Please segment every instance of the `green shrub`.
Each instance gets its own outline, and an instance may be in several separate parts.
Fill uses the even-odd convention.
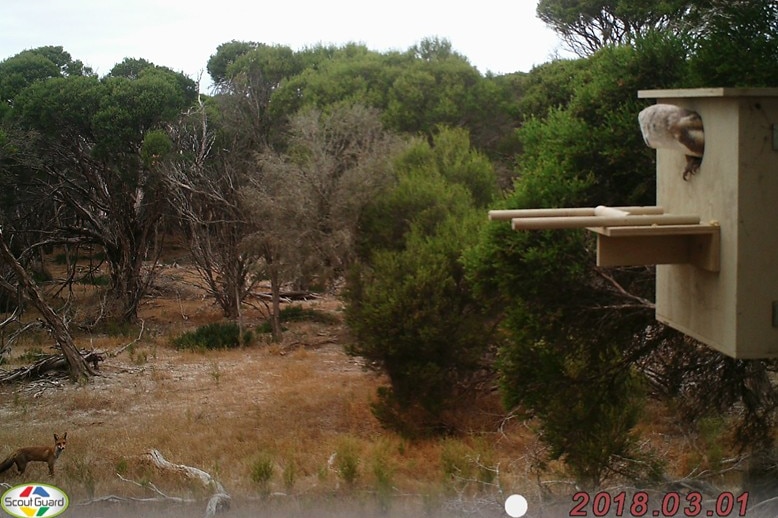
[[[116,473],[120,475],[126,475],[129,470],[129,462],[125,457],[121,457],[116,463],[115,468]]]
[[[249,345],[253,343],[255,338],[254,333],[252,330],[245,330],[243,333],[242,337],[242,341],[243,345]]]
[[[293,459],[289,459],[284,465],[284,468],[282,474],[282,479],[285,487],[287,491],[291,491],[296,483],[297,475],[297,470],[296,465]]]
[[[329,324],[333,324],[338,322],[337,317],[325,312],[309,308],[305,308],[300,305],[292,305],[282,309],[280,315],[281,321],[285,322],[300,321],[308,321]]]
[[[209,349],[223,349],[239,347],[241,344],[239,326],[233,322],[217,322],[198,327],[196,330],[185,333],[177,337],[172,340],[173,345],[178,349],[202,350]]]
[[[377,451],[373,459],[373,473],[376,484],[376,498],[379,509],[383,512],[388,512],[391,506],[392,501],[393,483],[393,470],[390,464],[388,454],[384,449]]]
[[[71,459],[65,464],[64,469],[67,478],[71,481],[81,484],[87,495],[91,498],[95,497],[97,478],[93,470],[94,464],[90,459],[80,458]]]
[[[261,454],[255,460],[251,468],[251,480],[259,486],[261,492],[265,494],[269,492],[269,484],[274,472],[274,467],[272,458],[266,454]]]
[[[47,355],[42,349],[38,347],[34,347],[27,350],[23,353],[18,356],[18,361],[24,363],[33,363],[38,361]]]
[[[471,458],[473,453],[472,449],[460,441],[453,439],[448,439],[444,441],[442,450],[440,456],[441,467],[446,480],[465,479],[471,478],[473,474],[473,466]]]
[[[53,279],[52,275],[44,268],[36,268],[31,271],[31,277],[35,282],[40,284],[48,282]]]
[[[440,457],[441,468],[447,485],[460,491],[466,488],[475,491],[487,491],[499,484],[497,477],[498,472],[494,458],[494,454],[487,441],[478,439],[472,445],[454,438],[448,438],[443,442]]]
[[[325,312],[309,308],[305,308],[300,305],[292,305],[281,309],[280,316],[281,323],[292,322],[300,322],[305,321],[326,324],[334,324],[338,322],[338,317]],[[269,320],[258,327],[257,331],[261,333],[270,333],[272,330]]]
[[[124,320],[119,321],[112,319],[107,319],[100,322],[94,329],[95,332],[104,334],[111,337],[122,337],[137,336],[138,330],[138,326],[130,321]]]
[[[488,341],[487,315],[483,311],[484,306],[475,300],[469,282],[464,276],[461,260],[463,247],[477,235],[483,216],[474,211],[468,211],[467,217],[457,218],[448,216],[438,223],[435,235],[427,235],[416,225],[407,237],[405,249],[400,251],[381,251],[373,254],[371,267],[355,269],[349,280],[346,319],[356,339],[346,347],[349,354],[360,356],[381,367],[390,379],[390,386],[378,392],[373,411],[382,424],[406,435],[441,433],[451,426],[445,411],[460,402],[457,391],[480,366]]]
[[[349,487],[353,487],[359,475],[359,466],[360,462],[359,455],[359,447],[354,439],[346,438],[341,441],[336,450],[335,464],[335,468],[339,476]]]

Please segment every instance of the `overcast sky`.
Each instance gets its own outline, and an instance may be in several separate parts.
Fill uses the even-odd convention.
[[[394,0],[390,2],[373,3],[363,0],[278,0],[274,1],[222,0],[207,3],[191,0],[3,0],[0,9],[0,61],[26,49],[57,44],[102,76],[125,57],[140,58],[183,72],[194,79],[202,72],[205,81],[209,82],[205,69],[209,58],[220,43],[235,40],[287,45],[296,50],[319,43],[340,45],[349,42],[361,43],[376,51],[405,50],[426,37],[435,36],[448,39],[456,51],[465,56],[483,73],[490,71],[498,74],[528,70],[562,52],[559,40],[535,15],[536,0],[484,0],[462,3],[449,0]]]

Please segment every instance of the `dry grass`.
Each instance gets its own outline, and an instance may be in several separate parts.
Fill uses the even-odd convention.
[[[570,480],[558,463],[549,464],[541,474],[535,468],[544,448],[527,423],[504,418],[496,393],[484,396],[457,418],[469,435],[411,442],[381,428],[370,412],[369,403],[384,380],[342,351],[347,336],[342,325],[305,322],[289,324],[283,344],[269,344],[261,338],[248,348],[200,353],[179,351],[170,346],[170,337],[222,318],[218,310],[196,287],[192,271],[174,266],[161,271],[154,296],[144,303],[141,314],[145,327],[141,341],[102,364],[101,375],[83,386],[52,380],[26,385],[0,386],[0,458],[19,446],[50,443],[53,433],[68,432],[68,447],[57,463],[55,479],[50,480],[44,463],[31,463],[23,480],[6,472],[0,480],[14,484],[37,479],[59,485],[77,503],[109,495],[144,498],[154,496],[149,483],[170,495],[197,499],[202,506],[203,488],[154,469],[144,458],[144,452],[157,448],[169,461],[197,467],[214,475],[234,498],[233,515],[255,516],[259,505],[264,516],[340,516],[345,508],[359,517],[388,510],[395,516],[478,514],[482,516],[503,516],[502,502],[507,494],[522,493],[533,503],[543,502],[549,490],[569,497],[573,488],[539,483],[540,479]],[[681,469],[690,470],[693,462],[710,462],[659,407],[649,407],[643,433],[663,456],[680,455]],[[81,347],[115,351],[136,338],[138,329],[125,330],[124,336],[115,333],[77,336]],[[13,350],[17,357],[29,350],[47,350],[49,341],[44,332],[30,336]],[[243,312],[243,325],[251,329],[265,320],[260,304]],[[338,316],[341,310],[338,299],[328,298],[306,304]],[[192,508],[157,506],[154,516],[190,516]],[[117,515],[116,508],[92,505],[78,512],[84,516]],[[126,515],[151,515],[148,506],[128,510]],[[85,288],[81,296],[97,298]]]
[[[326,501],[335,495],[371,506],[380,494],[378,507],[402,509],[430,507],[444,499],[461,494],[490,494],[499,509],[496,486],[456,482],[456,476],[445,472],[441,460],[447,443],[461,442],[461,463],[500,463],[500,483],[513,489],[525,485],[523,463],[514,463],[531,433],[497,433],[493,425],[498,404],[495,399],[481,401],[483,412],[471,415],[467,427],[492,430],[485,441],[475,436],[437,441],[410,442],[381,428],[368,408],[376,388],[386,381],[343,352],[345,334],[342,325],[305,322],[289,324],[283,344],[268,344],[260,337],[252,347],[203,353],[179,351],[170,346],[170,337],[221,318],[218,309],[195,288],[191,272],[180,267],[162,270],[155,295],[141,307],[145,328],[141,341],[101,365],[101,375],[83,386],[56,381],[0,387],[0,457],[23,445],[50,443],[53,432],[69,432],[67,450],[57,462],[55,479],[49,480],[45,464],[31,463],[23,480],[47,480],[64,489],[76,503],[107,495],[150,497],[152,492],[125,480],[154,485],[169,495],[204,498],[203,489],[155,470],[144,458],[144,452],[157,448],[170,461],[200,468],[214,475],[238,501],[280,498],[287,502]],[[123,329],[124,335],[109,334],[76,336],[79,346],[114,352],[137,337],[138,329]],[[25,340],[13,350],[17,357],[30,349],[47,349],[47,338],[43,334]],[[312,307],[338,316],[341,305],[335,298],[307,302]],[[264,321],[261,305],[244,311],[243,323],[248,329]],[[268,484],[257,483],[256,467],[264,464],[270,463]],[[13,484],[24,481],[7,471],[0,479]],[[81,296],[96,298],[86,290]]]

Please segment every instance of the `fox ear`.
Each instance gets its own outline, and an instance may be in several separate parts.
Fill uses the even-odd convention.
[[[65,432],[62,438],[64,440],[68,439],[67,438],[67,434],[68,436],[67,432]]]

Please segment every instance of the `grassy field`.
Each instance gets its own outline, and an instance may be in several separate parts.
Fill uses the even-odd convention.
[[[31,383],[0,387],[0,458],[20,446],[52,443],[52,434],[68,431],[68,443],[51,480],[44,463],[32,463],[22,478],[9,471],[0,476],[0,481],[12,484],[35,480],[54,484],[68,492],[73,502],[90,503],[79,511],[86,514],[93,507],[104,513],[106,504],[95,502],[111,495],[119,499],[183,498],[203,505],[209,493],[198,484],[153,467],[145,453],[156,448],[171,462],[203,469],[223,484],[238,508],[259,505],[267,512],[303,511],[308,504],[323,512],[333,500],[365,512],[369,509],[404,511],[473,506],[501,510],[502,490],[533,492],[527,455],[539,447],[533,434],[523,425],[504,419],[495,393],[483,399],[464,422],[470,432],[459,437],[411,442],[381,428],[368,407],[382,377],[342,351],[348,336],[342,324],[340,302],[333,296],[302,303],[305,307],[332,316],[325,322],[288,322],[282,344],[271,344],[267,336],[255,332],[254,344],[238,349],[201,352],[179,351],[170,344],[173,337],[204,324],[222,320],[218,308],[197,289],[191,271],[173,266],[160,272],[153,295],[140,308],[144,328],[128,326],[75,336],[79,347],[121,353],[101,363],[100,376],[81,386],[56,377]],[[29,363],[34,354],[53,352],[48,335],[42,331],[28,335],[15,345],[8,369]],[[244,310],[243,327],[255,330],[264,320],[261,303]],[[93,298],[90,287],[83,286],[82,300]],[[172,504],[135,504],[167,508]]]
[[[38,481],[57,485],[69,494],[77,516],[189,516],[202,513],[211,491],[198,483],[151,465],[147,452],[157,450],[170,462],[203,469],[222,484],[233,500],[231,516],[505,516],[503,501],[513,492],[526,496],[536,516],[567,516],[575,489],[561,466],[553,463],[537,468],[543,449],[529,422],[506,418],[495,392],[485,395],[462,416],[462,435],[411,442],[381,428],[368,407],[377,389],[385,380],[342,351],[349,336],[342,323],[342,308],[336,296],[304,302],[305,307],[331,316],[323,322],[288,322],[282,344],[271,344],[265,335],[255,333],[254,344],[238,349],[202,352],[179,351],[170,344],[173,337],[204,324],[221,320],[220,312],[196,285],[191,271],[175,266],[161,270],[152,295],[140,309],[144,328],[128,326],[75,336],[79,347],[121,353],[105,360],[100,369],[100,376],[80,386],[55,377],[26,384],[0,386],[0,459],[21,446],[52,443],[52,434],[68,432],[68,447],[57,463],[55,477],[49,477],[45,463],[32,463],[22,478],[9,471],[0,475],[0,482],[11,484]],[[647,409],[643,435],[681,476],[724,460],[715,438],[689,435],[659,410]],[[32,352],[51,352],[50,338],[42,331],[26,337],[15,346],[8,369],[29,363]],[[253,330],[265,321],[260,303],[243,311],[243,326]],[[83,286],[80,298],[90,301],[92,287]]]

